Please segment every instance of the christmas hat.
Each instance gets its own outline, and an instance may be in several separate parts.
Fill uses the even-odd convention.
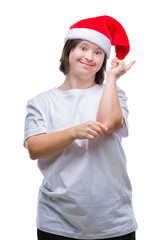
[[[125,57],[128,53],[130,49],[129,41],[126,33],[124,28],[123,27],[118,21],[113,18],[109,16],[101,16],[97,17],[85,19],[73,24],[70,28],[65,39],[65,43],[67,40],[78,39],[87,40],[92,42],[102,48],[105,52],[107,56],[108,59],[110,56],[111,45],[115,46],[116,57],[121,60],[125,58]]]

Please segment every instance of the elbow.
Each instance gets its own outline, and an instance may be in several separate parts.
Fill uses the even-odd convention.
[[[120,128],[122,127],[121,122],[117,122],[107,125],[108,131],[107,129],[107,133],[111,133],[111,134],[116,132],[119,131]]]
[[[108,129],[106,133],[110,133],[111,134],[115,132],[120,131],[118,130],[122,127],[123,123],[122,118],[120,119],[115,120],[111,121],[113,120],[109,121],[102,121],[101,123],[105,125],[107,128]]]
[[[37,160],[38,159],[38,155],[37,155],[36,151],[32,150],[34,149],[28,148],[29,154],[31,160]]]
[[[27,147],[29,154],[31,160],[37,160],[38,158],[37,150],[36,152],[34,141],[33,143],[32,139],[28,138],[30,139],[27,139]]]
[[[39,158],[34,155],[30,154],[30,159],[33,160],[37,160]]]
[[[106,114],[108,113],[101,114],[97,114],[97,116],[96,120],[105,125],[107,129],[108,129],[106,133],[113,133],[119,131],[119,129],[123,126],[124,120],[123,116],[122,111],[113,111],[113,112]]]

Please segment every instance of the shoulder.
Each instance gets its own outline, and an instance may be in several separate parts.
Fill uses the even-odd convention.
[[[28,100],[27,104],[28,106],[32,106],[36,108],[43,109],[47,108],[46,107],[46,105],[48,105],[50,100],[54,95],[54,89],[49,89],[51,90],[45,91],[36,95],[32,98]]]
[[[48,90],[40,93],[36,95],[28,101],[33,101],[40,102],[40,103],[47,100],[48,99],[49,99],[55,95],[55,88]]]
[[[53,95],[54,97],[54,89],[50,89],[50,90],[45,91],[36,95],[34,98],[35,99],[38,101],[40,101],[47,100],[47,99],[52,97]]]

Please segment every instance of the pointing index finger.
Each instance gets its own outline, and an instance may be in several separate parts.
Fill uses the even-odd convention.
[[[133,66],[136,61],[137,60],[132,60],[127,66],[127,70],[128,70]]]

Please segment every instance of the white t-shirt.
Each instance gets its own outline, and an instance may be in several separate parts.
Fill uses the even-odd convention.
[[[132,207],[132,193],[131,186],[126,169],[126,158],[121,143],[121,137],[128,137],[128,129],[127,122],[128,112],[125,93],[118,87],[118,95],[125,120],[125,124],[117,133],[111,134],[105,134],[103,139],[99,136],[93,140],[76,140],[59,154],[48,158],[38,160],[38,166],[44,176],[44,179],[40,188],[38,200],[37,226],[40,230],[51,233],[68,237],[82,239],[96,239],[116,237],[127,234],[136,230],[137,226]],[[49,133],[59,131],[85,122],[91,120],[96,120],[97,112],[105,84],[97,85],[87,89],[71,89],[66,91],[62,91],[56,88],[50,90],[37,96],[29,101],[27,105],[27,114],[25,122],[25,131],[24,142],[30,136],[42,133]]]

